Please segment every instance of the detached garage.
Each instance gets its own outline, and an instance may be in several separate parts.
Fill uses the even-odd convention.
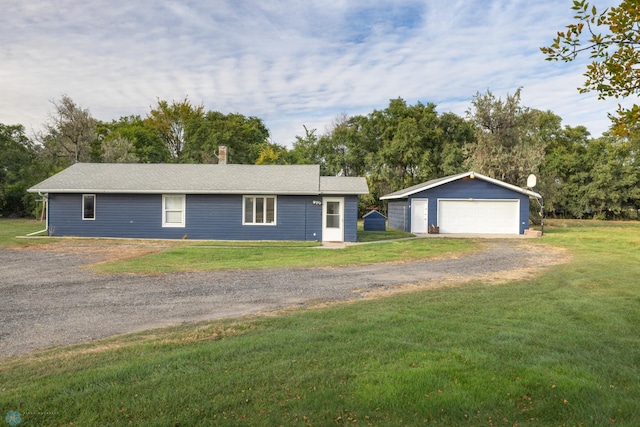
[[[390,227],[414,233],[428,233],[429,227],[437,226],[440,233],[457,234],[467,233],[472,234],[523,234],[528,227],[530,197],[541,198],[540,194],[473,172],[467,172],[425,182],[384,196],[380,200],[388,200],[388,218]]]

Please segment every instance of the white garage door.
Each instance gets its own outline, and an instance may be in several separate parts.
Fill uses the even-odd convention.
[[[438,221],[441,233],[470,233],[493,234],[519,234],[519,200],[438,200]]]

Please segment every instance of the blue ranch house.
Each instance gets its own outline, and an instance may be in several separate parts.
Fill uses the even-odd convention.
[[[358,196],[369,192],[365,177],[321,177],[319,165],[249,165],[227,164],[129,164],[77,163],[27,190],[41,194],[47,202],[47,230],[49,235],[62,236],[228,240],[272,240],[357,241]]]

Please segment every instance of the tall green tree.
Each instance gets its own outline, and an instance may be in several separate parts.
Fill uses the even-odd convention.
[[[126,116],[110,123],[101,123],[98,127],[98,137],[100,144],[101,162],[129,162],[154,163],[169,162],[171,158],[169,150],[164,143],[159,133],[149,122],[137,116]]]
[[[228,162],[238,164],[256,164],[264,145],[269,143],[269,132],[262,120],[256,117],[249,117],[235,113],[226,115],[216,111],[209,111],[204,114],[202,120],[192,121],[188,128],[187,143],[185,149],[185,161],[200,163],[217,163],[218,147],[222,145],[228,147]]]
[[[21,216],[33,212],[35,205],[35,196],[27,193],[27,188],[36,183],[41,176],[35,166],[36,151],[34,143],[26,136],[23,125],[8,125],[0,124],[0,215],[5,216]]]
[[[460,173],[465,171],[465,148],[475,140],[474,129],[471,123],[458,115],[451,113],[445,113],[440,116],[437,127],[438,143],[438,148],[432,157],[434,170],[433,176],[438,177],[446,176]]]
[[[338,116],[331,127],[321,136],[314,130],[305,129],[305,137],[298,136],[290,153],[294,163],[320,163],[323,175],[362,176],[367,178],[371,194],[362,199],[365,206],[378,205],[380,196],[390,192],[450,173],[463,171],[464,147],[474,139],[473,127],[462,118],[450,113],[439,116],[434,105],[419,103],[410,106],[401,98],[390,100],[388,107],[382,110],[375,110],[366,116]]]
[[[419,102],[415,105],[409,105],[401,98],[391,99],[389,105],[385,110],[375,111],[368,116],[368,123],[363,127],[365,146],[376,152],[369,160],[369,175],[370,185],[373,189],[373,194],[377,197],[387,193],[431,179],[437,172],[436,159],[438,159],[442,141],[440,131],[438,130],[439,120],[434,104],[423,104]]]
[[[556,137],[551,139],[545,147],[545,157],[540,169],[540,175],[538,179],[538,189],[544,197],[545,209],[549,214],[572,217],[580,217],[584,212],[585,204],[578,199],[580,183],[587,179],[589,171],[585,169],[584,160],[586,149],[589,143],[590,135],[587,129],[583,126],[573,127],[567,126],[557,133]]]
[[[633,143],[627,138],[610,134],[594,139],[590,138],[587,130],[584,126],[572,127],[566,126],[552,142],[547,145],[545,160],[541,170],[540,190],[545,197],[545,204],[549,214],[575,218],[637,218],[637,211],[640,207],[640,162]]]
[[[591,60],[585,73],[586,80],[584,86],[579,88],[580,92],[596,91],[600,99],[611,97],[617,98],[636,97],[640,92],[640,19],[640,2],[636,0],[624,0],[617,6],[598,11],[596,6],[585,0],[574,0],[572,8],[575,12],[576,22],[569,24],[564,31],[559,31],[550,46],[540,48],[549,60],[573,61],[582,54],[588,55]],[[640,134],[640,106],[634,104],[631,108],[627,109],[620,106],[616,116],[610,115],[614,123],[615,132],[622,135]]]
[[[472,101],[472,108],[467,115],[475,127],[475,142],[468,145],[468,151],[467,163],[470,169],[515,185],[525,186],[527,175],[537,172],[543,160],[546,142],[541,131],[541,119],[545,117],[542,112],[529,109],[520,105],[520,88],[512,95],[508,95],[504,101],[495,97],[489,90],[484,94],[477,93]]]
[[[637,159],[631,149],[631,145],[627,139],[609,135],[605,135],[588,143],[582,164],[587,173],[583,174],[586,178],[577,189],[584,212],[598,219],[620,218],[624,216],[629,209],[637,208],[640,197],[640,180]]]
[[[172,160],[178,162],[183,159],[183,153],[188,137],[187,133],[189,128],[195,126],[203,120],[204,112],[204,105],[193,106],[187,98],[183,100],[170,102],[158,99],[157,106],[151,110],[147,118],[147,124],[154,128],[164,143],[169,153]]]
[[[304,136],[297,135],[292,148],[288,153],[289,162],[292,164],[320,164],[322,163],[319,146],[319,137],[317,133],[317,129],[310,129],[303,125],[305,133]]]

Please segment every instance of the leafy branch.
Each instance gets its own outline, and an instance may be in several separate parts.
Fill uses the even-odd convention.
[[[566,26],[566,30],[558,32],[550,46],[540,48],[547,60],[561,60],[567,62],[574,61],[582,52],[588,52],[592,62],[588,64],[585,74],[586,79],[584,85],[578,89],[581,93],[597,91],[599,99],[611,98],[623,98],[640,95],[640,0],[623,0],[619,6],[605,9],[601,12],[584,0],[574,0],[572,9],[576,12],[575,16],[576,22]],[[637,130],[640,119],[640,108],[636,104],[628,110],[619,105],[616,117],[610,115],[618,133],[629,134],[633,129]]]

